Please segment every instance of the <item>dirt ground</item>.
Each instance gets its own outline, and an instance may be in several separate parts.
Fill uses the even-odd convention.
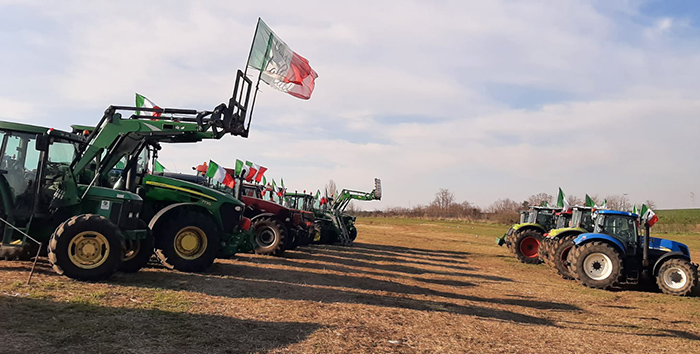
[[[171,271],[155,264],[135,274],[117,274],[106,282],[91,283],[79,282],[53,274],[46,260],[41,260],[31,285],[25,285],[31,263],[0,261],[0,353],[238,353],[261,352],[286,353],[614,353],[700,353],[700,294],[682,298],[664,295],[650,285],[608,291],[588,289],[572,281],[563,280],[545,266],[521,264],[493,241],[508,228],[494,225],[391,219],[358,219],[359,236],[354,246],[310,246],[288,253],[285,259],[244,254],[228,260],[218,260],[206,274],[190,274]],[[680,235],[688,243],[698,260],[698,235]]]

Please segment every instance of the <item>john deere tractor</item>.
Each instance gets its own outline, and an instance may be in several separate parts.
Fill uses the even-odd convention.
[[[595,220],[593,232],[580,234],[574,240],[574,246],[570,252],[571,270],[574,277],[584,285],[594,288],[609,288],[619,284],[636,284],[641,277],[655,278],[658,286],[663,293],[682,296],[690,294],[697,283],[698,277],[696,264],[691,263],[689,248],[685,244],[665,239],[649,237],[649,224],[644,221],[644,235],[638,235],[638,215],[627,212],[608,210],[596,210],[593,215]]]
[[[351,200],[361,200],[366,201],[377,200],[381,200],[382,195],[381,180],[375,177],[375,188],[370,192],[366,192],[344,189],[340,192],[337,198],[328,198],[327,202],[315,211],[316,223],[318,227],[320,236],[316,243],[325,243],[329,244],[339,242],[344,245],[350,246],[357,236],[357,230],[355,226],[356,217],[344,212]]]
[[[572,279],[573,277],[569,269],[568,256],[570,251],[573,246],[573,240],[580,234],[593,231],[592,207],[574,206],[571,210],[571,216],[570,225],[554,229],[546,234],[542,244],[543,248],[542,255],[545,263],[557,271],[557,273],[565,279]]]
[[[316,199],[310,194],[294,192],[285,193],[285,205],[294,210],[300,213],[304,231],[298,235],[294,242],[293,247],[308,245],[315,239],[320,238],[320,232],[315,226],[315,214],[313,210]]]
[[[249,220],[243,218],[244,204],[230,195],[171,177],[148,173],[148,161],[156,157],[162,143],[193,143],[208,139],[219,139],[227,134],[247,137],[250,119],[247,113],[247,96],[250,90],[250,81],[239,71],[233,97],[228,106],[221,104],[212,111],[199,111],[187,109],[159,108],[142,108],[123,106],[110,106],[96,127],[73,126],[74,131],[83,131],[87,136],[76,144],[76,149],[81,158],[72,165],[77,171],[86,171],[76,176],[78,183],[85,183],[89,188],[105,189],[121,195],[135,195],[139,197],[139,208],[133,210],[134,222],[139,229],[151,230],[140,237],[127,237],[125,241],[122,271],[135,271],[144,266],[155,249],[159,259],[168,266],[183,271],[202,271],[212,264],[216,257],[229,257],[237,252],[246,251],[253,248]],[[154,112],[161,116],[141,115],[137,113]],[[126,118],[120,112],[138,112]]]
[[[95,183],[94,166],[89,166],[94,157],[82,149],[88,141],[84,137],[66,132],[37,126],[0,121],[0,134],[2,138],[0,176],[0,209],[2,240],[0,252],[5,258],[24,257],[38,249],[38,245],[31,247],[34,240],[40,242],[56,272],[78,280],[98,280],[110,277],[123,263],[126,242],[142,243],[149,238],[148,228],[139,221],[143,200],[139,195],[133,192],[100,186]],[[111,152],[113,147],[109,145],[101,147],[106,153]]]
[[[501,246],[505,244],[521,262],[533,264],[537,264],[541,262],[539,255],[539,247],[544,234],[555,227],[556,223],[555,214],[562,208],[540,207],[539,206],[530,208],[527,222],[513,225],[501,238],[497,239],[497,244]]]

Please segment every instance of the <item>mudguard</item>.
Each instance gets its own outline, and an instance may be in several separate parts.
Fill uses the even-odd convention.
[[[690,261],[690,257],[687,255],[681,252],[669,252],[659,257],[653,267],[653,273],[651,273],[655,276],[658,275],[658,271],[661,265],[668,260],[673,259],[685,259],[689,261]],[[651,237],[650,240],[651,242]]]
[[[277,215],[272,213],[262,213],[260,214],[259,214],[250,219],[250,220],[254,222],[255,221],[258,219],[265,217],[270,217],[276,219],[277,219]]]
[[[604,241],[615,245],[622,254],[626,254],[626,249],[624,245],[620,241],[613,237],[605,234],[595,233],[583,233],[574,239],[574,244],[577,246],[581,245],[581,244],[597,240]]]
[[[207,209],[202,207],[195,203],[175,203],[168,206],[158,211],[150,220],[148,225],[149,229],[153,230],[158,221],[171,211],[175,209],[182,208],[193,207],[200,210],[205,211],[207,214],[212,215]],[[217,229],[220,227],[216,224]]]
[[[520,231],[518,230],[529,228],[535,228],[542,231],[543,233],[546,232],[545,228],[542,226],[536,223],[524,223],[520,224],[517,224],[512,226],[513,232]]]
[[[572,232],[581,233],[587,233],[587,230],[580,228],[573,228],[567,227],[569,228],[563,228],[550,230],[548,234],[549,237],[556,237],[563,234]]]

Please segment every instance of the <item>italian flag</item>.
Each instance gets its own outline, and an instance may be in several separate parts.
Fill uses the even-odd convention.
[[[247,165],[242,161],[238,159],[236,160],[235,171],[236,175],[240,177],[245,177],[245,176],[247,169]]]
[[[296,53],[285,43],[259,18],[248,60],[247,66],[260,71],[260,78],[267,84],[276,89],[302,99],[309,99],[315,87],[315,79],[319,76],[310,66],[308,60]]]
[[[154,165],[154,172],[164,172],[165,168],[159,161],[155,160]]]
[[[267,170],[267,168],[263,166],[255,165],[259,167],[255,176],[255,180],[256,182],[265,184],[263,180],[264,176],[264,174]]]
[[[156,104],[149,99],[144,96],[139,94],[140,93],[135,93],[136,97],[135,99],[136,107],[139,108],[156,108],[161,109]],[[144,112],[145,114],[149,114],[152,116],[156,117],[160,117],[162,113],[158,112]],[[137,116],[138,115],[142,115],[140,111],[136,111]]]
[[[228,174],[224,168],[220,166],[215,162],[210,160],[209,166],[206,173],[206,176],[218,182],[231,188],[235,187],[235,180]]]
[[[247,174],[245,176],[245,180],[249,182],[252,182],[260,166],[249,161],[246,161],[246,163],[248,170]]]
[[[557,203],[557,207],[562,207],[563,211],[567,211],[570,209],[570,205],[566,197],[561,188],[559,188]]]
[[[590,196],[586,194],[585,199],[585,206],[588,207],[595,207],[595,202]]]
[[[658,216],[649,208],[645,205],[644,206],[643,204],[641,214],[642,212],[642,221],[648,224],[649,226],[650,227],[654,225],[658,220]]]

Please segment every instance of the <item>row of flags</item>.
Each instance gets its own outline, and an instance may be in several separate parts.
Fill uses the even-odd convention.
[[[642,221],[649,224],[650,227],[654,225],[658,220],[658,216],[654,213],[652,209],[648,207],[644,204],[642,204],[641,210],[638,209],[636,204],[634,204],[632,212],[640,216]],[[564,193],[560,187],[557,198],[557,207],[563,208],[564,211],[568,211],[571,207]],[[599,209],[603,209],[607,208],[607,199],[605,199],[602,205],[598,206],[592,198],[587,194],[585,196],[585,202],[584,206]]]
[[[236,159],[235,168],[229,169],[223,167],[211,159],[207,167],[206,161],[203,165],[206,169],[202,168],[205,175],[209,178],[231,188],[235,187],[235,181],[234,176],[238,176],[248,182],[263,183],[261,184],[266,185],[266,179],[264,174],[267,170],[267,168],[258,164],[248,161],[243,162],[242,160]]]

